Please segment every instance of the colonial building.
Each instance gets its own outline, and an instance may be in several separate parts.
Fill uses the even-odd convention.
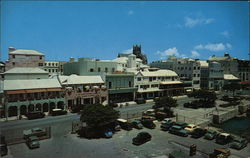
[[[13,68],[9,70],[4,73],[5,77],[6,80],[10,80],[23,79],[48,79],[48,72],[47,72],[40,68],[30,67],[16,67],[14,68]]]
[[[9,47],[9,57],[7,62],[6,60],[6,71],[14,67],[38,67],[42,68],[44,65],[44,54],[39,52],[35,50],[21,49],[16,49],[12,47]]]
[[[106,85],[108,89],[109,93],[109,102],[113,103],[122,102],[133,101],[135,98],[135,94],[138,88],[134,87],[134,73],[129,73],[119,72],[115,72],[117,73],[107,74],[106,77]]]
[[[235,76],[231,74],[224,74],[224,81],[223,85],[234,83],[240,83],[240,79]]]
[[[166,96],[172,96],[181,95],[184,91],[184,89],[182,83],[179,79],[178,75],[173,71],[169,70],[160,70],[156,71],[141,71],[136,74],[135,81],[135,86],[138,87],[137,96],[137,98],[151,99],[155,97]]]
[[[45,61],[44,66],[44,70],[48,72],[51,77],[53,74],[63,74],[63,64],[67,63],[63,61]]]
[[[29,112],[37,111],[44,112],[49,112],[56,108],[67,109],[67,107],[65,107],[65,101],[60,83],[57,79],[32,79],[26,80],[22,79],[24,80],[4,80],[4,101],[5,117],[10,117],[15,116],[20,117],[20,115],[24,115]]]
[[[240,78],[241,81],[250,81],[250,60],[238,60],[238,76],[236,77]]]
[[[211,90],[215,90],[217,91],[222,89],[224,78],[223,69],[222,65],[219,62],[211,61],[209,63],[209,89]]]
[[[0,62],[0,80],[3,80],[4,78],[5,67],[5,63],[4,62]]]
[[[102,75],[106,73],[109,73],[117,71],[117,66],[118,66],[117,62],[106,60],[102,60],[87,58],[79,58],[78,61],[75,61],[73,57],[72,59],[71,57],[70,62],[68,62],[63,65],[64,69],[64,75],[69,75],[74,74],[82,76],[85,75]]]
[[[71,75],[69,76],[58,76],[59,79],[62,86],[64,90],[66,102],[68,106],[69,109],[72,109],[74,105],[75,106],[83,106],[89,104],[101,103],[103,104],[108,101],[108,91],[105,85],[104,86],[104,82],[101,77],[102,76],[85,76]]]

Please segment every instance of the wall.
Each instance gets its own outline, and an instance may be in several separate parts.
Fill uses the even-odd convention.
[[[25,79],[48,79],[48,75],[47,73],[45,74],[5,74],[5,79],[7,80],[11,80],[22,79],[20,80]]]

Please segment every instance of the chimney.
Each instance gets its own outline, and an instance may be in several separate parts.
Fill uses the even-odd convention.
[[[16,50],[14,47],[10,47],[8,48],[9,52],[12,52]]]

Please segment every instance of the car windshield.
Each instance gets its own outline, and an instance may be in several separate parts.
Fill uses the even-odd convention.
[[[32,141],[38,141],[39,140],[38,137],[34,136],[31,136],[29,139]]]
[[[206,131],[210,134],[214,134],[216,132],[212,130],[208,130]]]

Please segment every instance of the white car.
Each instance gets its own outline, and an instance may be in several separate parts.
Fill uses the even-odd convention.
[[[198,128],[198,126],[193,124],[188,124],[184,129],[190,133],[193,132],[194,129]]]

